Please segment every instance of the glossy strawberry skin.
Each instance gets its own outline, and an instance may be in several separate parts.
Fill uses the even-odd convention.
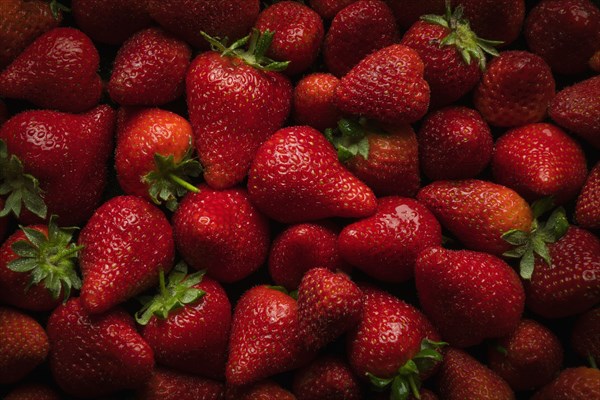
[[[600,371],[594,368],[579,367],[575,368],[570,368],[563,370],[557,378],[552,382],[533,396],[531,400],[583,400],[596,398],[600,397]]]
[[[162,368],[156,368],[151,377],[142,388],[137,391],[137,399],[144,400],[222,400],[224,392],[223,383],[199,376],[185,374]]]
[[[25,383],[18,386],[9,392],[4,398],[4,400],[61,400],[61,396],[54,390],[47,386],[43,384],[35,383]]]
[[[293,382],[293,392],[298,400],[318,400],[322,399],[345,400],[359,400],[363,398],[363,391],[360,383],[352,371],[347,363],[336,357],[326,355],[316,360],[309,365],[296,371]]]
[[[600,360],[600,308],[595,308],[579,316],[573,327],[571,334],[571,346],[582,359],[586,359],[590,356],[596,360]]]
[[[517,39],[521,31],[525,17],[526,7],[525,0],[453,0],[451,4],[455,7],[461,4],[465,18],[469,20],[471,26],[478,36],[484,39],[503,41],[502,46],[507,46]]]
[[[299,81],[294,89],[293,100],[293,120],[296,125],[307,125],[321,131],[326,129],[335,127],[338,121],[341,117],[341,113],[336,108],[334,102],[335,89],[339,83],[339,79],[333,75],[328,73],[313,73],[305,76]]]
[[[229,386],[226,391],[225,400],[296,400],[293,394],[275,382],[270,380],[263,380],[263,381],[250,385],[241,387]]]
[[[79,244],[85,246],[81,251],[79,261],[83,279],[81,294],[81,305],[92,314],[103,313],[120,303],[133,297],[157,284],[160,269],[167,273],[173,267],[174,251],[173,233],[169,223],[162,211],[145,200],[132,196],[118,196],[111,199],[98,208],[79,235]]]

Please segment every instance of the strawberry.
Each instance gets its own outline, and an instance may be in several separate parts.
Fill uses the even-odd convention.
[[[339,79],[333,75],[328,73],[316,73],[307,75],[300,79],[294,89],[293,98],[293,120],[296,125],[308,125],[318,130],[322,130],[334,127],[341,116],[334,103],[334,99],[335,89],[339,83]]]
[[[297,289],[305,273],[312,268],[323,267],[333,271],[340,270],[349,272],[350,268],[342,259],[338,249],[337,240],[340,231],[335,225],[328,223],[307,223],[289,226],[273,240],[269,254],[268,263],[269,272],[272,279],[276,284],[285,287],[288,291]]]
[[[599,50],[590,58],[589,62],[588,62],[591,69],[596,72],[600,72],[600,50]]]
[[[85,247],[80,252],[79,262],[83,277],[80,302],[86,311],[92,314],[102,313],[119,304],[154,286],[158,281],[159,271],[168,272],[172,267],[174,252],[173,234],[169,222],[160,210],[141,198],[132,196],[118,196],[109,200],[99,207],[82,230],[78,242]]]
[[[141,387],[151,376],[154,365],[152,350],[136,331],[133,319],[122,309],[116,308],[107,313],[99,315],[91,315],[86,312],[79,298],[73,298],[55,309],[48,320],[47,331],[50,343],[50,366],[55,382],[67,393],[74,396],[87,398],[107,395],[123,389]]]
[[[375,52],[364,58],[343,77],[335,92],[337,107],[344,113],[358,115],[390,124],[402,124],[415,122],[425,115],[429,104],[429,86],[423,77],[424,71],[424,65],[417,52],[408,47],[401,45],[392,45]]]
[[[218,191],[202,185],[197,193],[190,193],[184,197],[173,218],[174,234],[178,250],[185,261],[196,270],[206,269],[208,275],[221,282],[231,283],[242,279],[253,273],[263,264],[267,257],[270,237],[268,221],[250,202],[245,189],[238,188]]]
[[[444,358],[437,376],[437,381],[439,392],[444,400],[463,400],[467,399],[488,400],[514,400],[515,396],[508,384],[499,376],[491,370],[466,353],[459,349],[449,348],[444,354]]]
[[[274,32],[273,40],[267,55],[275,60],[290,61],[289,66],[283,71],[287,75],[293,76],[305,71],[314,63],[318,55],[324,35],[323,23],[319,15],[307,6],[291,1],[281,1],[268,7],[260,13],[254,27],[262,32],[269,31]]]
[[[489,367],[509,384],[513,390],[519,391],[536,389],[550,382],[559,372],[563,359],[563,351],[560,341],[549,329],[534,321],[524,319],[512,333],[505,337],[498,340],[495,345],[488,346]]]
[[[283,388],[278,384],[270,380],[266,380],[255,384],[244,387],[228,387],[226,391],[225,400],[296,400],[293,394]]]
[[[298,289],[298,305],[299,333],[307,349],[316,351],[333,341],[349,329],[357,325],[361,317],[363,300],[362,292],[350,279],[347,275],[340,273],[335,273],[325,268],[313,268],[305,274]]]
[[[121,105],[136,105],[155,106],[165,104],[178,98],[183,94],[185,75],[190,63],[191,49],[186,43],[179,40],[157,28],[151,28],[139,32],[130,37],[118,51],[108,86],[108,90],[111,98]]]
[[[589,0],[545,0],[540,2],[529,12],[525,25],[524,32],[528,47],[535,53],[541,56],[555,72],[563,74],[575,74],[587,71],[589,67],[588,62],[593,55],[600,50],[600,9]]]
[[[217,379],[222,378],[225,371],[226,351],[231,322],[231,306],[224,290],[216,281],[204,277],[201,271],[187,276],[187,267],[183,263],[177,265],[168,277],[168,283],[165,284],[164,272],[160,272],[160,292],[145,303],[144,307],[136,315],[137,322],[143,326],[142,336],[154,351],[156,362],[179,371]]]
[[[600,75],[577,83],[558,92],[550,104],[548,112],[551,118],[559,125],[574,133],[588,142],[598,149],[600,149],[600,100],[597,95],[600,90]]]
[[[346,362],[336,357],[330,356],[324,356],[319,358],[304,368],[297,370],[294,376],[293,385],[293,391],[298,400],[359,400],[363,399],[363,391],[360,383]]]
[[[338,12],[347,6],[357,1],[358,0],[309,0],[309,4],[311,8],[315,10],[324,20],[330,20],[334,18]]]
[[[59,215],[61,223],[68,226],[82,224],[90,217],[99,203],[106,183],[107,162],[112,150],[112,141],[115,117],[114,112],[110,107],[102,105],[84,114],[76,115],[50,111],[26,111],[15,116],[0,127],[0,181],[4,181],[0,187],[0,194],[8,195],[1,217],[11,212],[20,217],[20,221],[27,224],[39,222],[41,218],[54,214]],[[28,209],[21,214],[22,204]]]
[[[248,182],[249,199],[268,216],[280,222],[289,223],[322,219],[334,216],[356,218],[368,216],[375,211],[376,201],[372,191],[343,167],[339,162],[332,146],[321,133],[309,127],[288,127],[278,131],[259,148],[250,170]]]
[[[596,360],[600,360],[600,308],[595,308],[581,315],[576,321],[571,333],[571,346],[580,357],[588,359],[592,365]]]
[[[274,62],[264,56],[273,38],[273,34],[260,34],[255,30],[250,38],[247,37],[235,43],[228,49],[216,40],[207,38],[216,51],[202,53],[194,59],[188,71],[186,79],[187,101],[191,124],[194,130],[196,145],[200,160],[205,169],[204,178],[211,187],[221,189],[233,186],[243,180],[259,146],[278,129],[283,126],[291,108],[292,86],[288,79],[276,71],[284,69],[287,64],[283,62]],[[249,50],[245,52],[239,48],[250,40]]]
[[[398,29],[392,11],[382,0],[366,0],[352,3],[338,12],[335,16],[328,31],[324,42],[323,53],[325,63],[329,72],[338,77],[342,77],[347,73],[366,56],[378,50],[391,45],[398,40]]]
[[[202,168],[196,160],[190,159],[193,151],[193,134],[191,126],[185,119],[174,113],[158,109],[134,109],[130,110],[122,109],[120,114],[115,155],[115,168],[120,186],[125,193],[142,197],[152,201],[156,204],[166,203],[167,208],[173,211],[177,205],[178,198],[184,195],[187,191],[198,192],[197,188],[186,181],[192,177],[199,177]]]
[[[546,110],[555,93],[555,83],[550,69],[543,59],[536,55],[525,51],[505,51],[491,61],[474,93],[474,104],[486,121],[492,125],[502,127],[513,127],[541,121],[546,115]]]
[[[431,113],[425,118],[417,136],[419,148],[420,165],[425,175],[432,180],[459,179],[473,178],[481,173],[491,160],[493,149],[493,138],[489,127],[478,112],[472,109],[460,106],[451,106]]]
[[[46,333],[40,324],[31,317],[27,315],[10,308],[0,307],[0,384],[11,384],[20,380],[32,371],[45,360],[49,351],[49,342]]]
[[[4,400],[61,400],[60,395],[55,391],[49,387],[43,384],[35,383],[25,383],[15,388],[8,393],[4,398]]]
[[[224,391],[222,383],[198,376],[184,374],[161,368],[156,368],[151,377],[142,388],[137,390],[137,399],[144,400],[222,400]]]
[[[443,14],[445,10],[445,5],[444,0],[385,0],[393,11],[398,24],[403,31],[408,30],[414,23],[418,21],[421,16],[428,14]]]
[[[587,168],[586,159],[582,149],[579,144],[559,128],[553,125],[545,123],[536,123],[522,126],[511,130],[499,138],[496,142],[492,162],[492,168],[494,176],[496,182],[513,189],[529,202],[543,197],[552,196],[555,204],[562,204],[575,197],[584,183],[587,175]]]
[[[531,400],[584,400],[600,398],[600,370],[594,368],[579,367],[575,368],[564,369],[556,379],[533,396]]]
[[[20,54],[0,75],[0,96],[26,100],[42,108],[56,109],[60,111],[77,113],[88,110],[97,104],[100,99],[102,88],[102,83],[97,71],[99,64],[99,55],[91,40],[81,31],[71,28],[56,28],[39,37]]]
[[[349,225],[344,228],[338,239],[338,245],[343,259],[372,277],[387,282],[403,282],[413,277],[414,267],[418,255],[422,251],[432,246],[440,246],[442,241],[440,225],[430,211],[422,204],[412,199],[399,197],[385,197],[379,199],[376,213],[372,216]]]

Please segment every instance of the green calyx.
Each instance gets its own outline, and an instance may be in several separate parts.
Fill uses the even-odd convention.
[[[45,218],[47,214],[47,208],[42,197],[42,191],[39,186],[39,182],[34,176],[25,173],[22,162],[17,156],[9,154],[5,142],[0,139],[0,196],[8,195],[5,202],[4,207],[0,212],[0,217],[3,217],[12,212],[16,217],[19,217],[23,204],[30,211],[41,218]]]
[[[450,0],[446,0],[446,14],[442,16],[438,15],[425,15],[421,17],[422,20],[429,23],[439,25],[449,29],[451,32],[443,39],[439,43],[440,46],[456,46],[466,64],[470,65],[473,59],[477,61],[481,70],[485,70],[486,62],[486,53],[493,56],[499,56],[498,51],[493,47],[502,44],[502,41],[487,40],[480,38],[472,31],[468,20],[463,17],[463,11],[462,6],[457,6],[453,13],[450,4]]]
[[[59,0],[52,0],[49,5],[52,14],[54,18],[58,20],[60,16],[60,12],[71,12],[71,9],[58,1]]]
[[[336,149],[338,154],[338,159],[344,163],[359,155],[368,160],[369,156],[369,144],[368,135],[371,133],[384,133],[379,128],[374,126],[363,117],[356,121],[342,118],[335,129],[326,129],[324,132],[325,137],[331,142]]]
[[[222,56],[239,58],[252,67],[264,71],[274,71],[279,72],[285,70],[289,64],[289,61],[275,61],[265,56],[273,40],[274,32],[268,31],[261,32],[257,29],[253,28],[252,33],[244,38],[238,40],[228,47],[226,45],[226,39],[222,40],[214,38],[203,32],[200,33],[209,43],[213,51],[220,52]],[[244,50],[245,45],[248,45],[248,49]]]
[[[540,256],[551,268],[552,262],[548,246],[549,243],[555,243],[565,234],[569,227],[569,223],[566,216],[566,213],[563,207],[559,207],[554,210],[548,218],[545,223],[539,222],[539,218],[553,208],[553,199],[549,197],[536,201],[531,206],[534,218],[532,225],[531,231],[527,232],[515,229],[510,230],[502,235],[503,239],[516,247],[502,254],[507,257],[520,259],[520,274],[522,278],[527,280],[531,279],[534,269],[536,255]]]
[[[172,312],[196,301],[205,295],[205,291],[193,287],[202,281],[205,271],[201,271],[188,275],[187,265],[183,262],[179,262],[173,269],[168,277],[168,283],[166,284],[163,269],[159,274],[159,284],[160,292],[153,297],[147,296],[141,299],[143,305],[142,309],[135,314],[136,321],[141,325],[146,325],[154,315],[163,320]]]
[[[367,376],[377,391],[391,390],[390,395],[390,400],[407,400],[411,394],[417,399],[420,399],[420,392],[421,382],[420,375],[429,371],[438,363],[442,361],[443,357],[438,349],[449,344],[442,342],[435,342],[425,338],[421,343],[420,351],[410,360],[400,367],[396,375],[390,378],[379,378],[368,372]]]
[[[51,294],[54,299],[58,299],[61,293],[64,292],[63,302],[68,299],[72,289],[81,289],[81,280],[77,275],[75,266],[79,252],[83,247],[70,242],[77,227],[59,228],[56,224],[54,214],[50,219],[48,226],[48,236],[37,230],[26,227],[20,227],[27,239],[13,243],[11,249],[19,258],[8,263],[8,268],[13,271],[23,273],[29,272],[32,276],[27,288],[41,283]]]

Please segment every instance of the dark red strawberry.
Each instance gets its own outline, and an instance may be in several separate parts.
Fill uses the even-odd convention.
[[[255,271],[265,262],[268,252],[270,239],[268,221],[251,203],[245,190],[240,188],[218,191],[202,185],[197,193],[190,193],[184,197],[173,218],[174,235],[178,250],[185,261],[195,270],[206,270],[208,275],[221,282],[234,282],[246,277]]]
[[[275,71],[285,68],[286,62],[274,62],[264,56],[273,37],[272,33],[260,35],[258,31],[254,31],[252,37],[236,42],[228,49],[214,39],[208,39],[217,51],[205,52],[194,59],[188,71],[186,81],[187,101],[191,124],[194,130],[196,148],[204,169],[204,178],[211,187],[221,189],[233,186],[244,179],[259,146],[265,141],[278,129],[282,127],[290,111],[292,95],[292,86],[286,77]],[[249,51],[244,53],[239,47],[250,40]]]
[[[443,14],[445,10],[445,4],[444,0],[386,0],[386,1],[394,13],[398,24],[403,31],[408,30],[414,23],[418,21],[421,16],[428,14]]]
[[[421,168],[426,176],[432,180],[457,179],[473,178],[482,172],[491,160],[493,149],[493,138],[489,127],[478,112],[469,108],[458,106],[454,106],[435,111],[426,117],[417,136],[419,147],[419,155]]]
[[[386,197],[378,199],[378,207],[376,213],[370,217],[346,226],[338,238],[338,246],[343,259],[367,274],[385,282],[400,282],[408,280],[413,276],[416,259],[420,252],[432,246],[440,246],[442,241],[441,228],[434,216],[424,205],[413,199],[398,197]]]
[[[17,382],[26,376],[45,360],[49,351],[49,346],[48,337],[42,326],[34,319],[26,314],[17,311],[11,308],[0,307],[0,385],[12,384]]]
[[[377,51],[364,58],[346,75],[342,79],[336,90],[336,106],[344,113],[362,116],[382,122],[393,124],[402,124],[415,122],[426,114],[429,103],[429,86],[423,77],[424,71],[424,65],[417,52],[411,48],[401,45],[393,45]]]
[[[323,49],[324,60],[328,70],[337,77],[342,77],[365,57],[375,51],[391,45],[398,40],[398,29],[392,11],[382,0],[366,0],[352,3],[337,13],[331,24],[326,36]]]
[[[309,0],[309,4],[311,8],[315,10],[322,18],[326,20],[330,20],[334,18],[337,13],[347,6],[357,1],[358,0]]]
[[[78,242],[84,247],[80,252],[79,262],[83,278],[80,302],[87,312],[94,314],[102,313],[152,287],[158,283],[159,271],[168,272],[172,267],[174,255],[174,247],[172,229],[164,214],[157,208],[145,200],[132,196],[118,196],[109,200],[97,209],[81,232]]]
[[[268,216],[280,222],[290,223],[322,219],[336,216],[341,217],[359,218],[371,215],[376,209],[376,200],[371,190],[343,167],[338,160],[335,150],[321,133],[309,127],[288,127],[278,131],[259,148],[255,157],[249,174],[248,189],[250,200]]]
[[[335,127],[341,116],[334,103],[334,96],[336,87],[339,83],[339,79],[328,73],[314,73],[303,77],[297,84],[294,90],[293,99],[293,119],[296,125],[308,125],[318,130],[322,130]]]
[[[546,115],[546,110],[555,93],[555,83],[550,69],[543,59],[531,53],[523,51],[505,51],[491,61],[474,93],[474,102],[475,106],[487,122],[494,126],[507,127],[513,127],[541,121]]]
[[[579,356],[590,361],[591,364],[600,360],[600,308],[595,308],[581,315],[576,322],[571,333],[571,343],[572,347]]]
[[[589,62],[588,62],[591,69],[596,72],[600,72],[600,50],[599,50],[590,58]]]
[[[570,368],[563,370],[559,376],[554,381],[538,392],[532,398],[532,400],[586,400],[600,398],[600,370],[594,368],[579,367],[575,368]]]
[[[226,391],[225,400],[296,400],[293,394],[283,388],[278,384],[270,380],[265,380],[258,383],[242,387],[237,387],[229,386]]]
[[[260,13],[254,27],[262,32],[269,31],[274,32],[273,40],[267,53],[272,59],[290,62],[284,73],[291,76],[305,71],[314,63],[318,55],[324,35],[323,23],[318,14],[307,6],[293,1],[281,1],[268,7]]]
[[[352,372],[349,365],[344,361],[336,357],[327,355],[316,360],[309,365],[297,371],[294,376],[293,387],[293,392],[298,400],[359,400],[363,399],[363,391],[360,382]]]
[[[44,34],[38,38],[21,53],[0,75],[0,97],[13,98],[27,100],[42,108],[56,109],[60,111],[77,113],[88,110],[97,104],[100,99],[102,88],[102,82],[97,72],[99,64],[99,55],[91,40],[81,31],[71,28],[56,28]]]
[[[213,380],[198,376],[184,374],[166,369],[160,368],[156,368],[151,377],[142,388],[137,390],[137,399],[142,400],[222,400],[224,392],[223,384]]]
[[[191,50],[187,44],[156,28],[151,28],[137,33],[127,40],[119,50],[117,54],[108,87],[109,94],[113,100],[121,105],[134,105],[155,106],[164,104],[179,98],[183,93],[185,84],[184,79],[190,63]]]
[[[4,398],[4,400],[61,400],[61,396],[54,390],[47,386],[43,384],[35,383],[24,383],[10,391]]]
[[[56,308],[49,319],[47,329],[50,345],[50,366],[55,382],[67,393],[74,396],[88,398],[111,394],[123,389],[141,387],[151,376],[154,364],[152,350],[136,331],[133,319],[122,309],[116,308],[102,315],[90,315],[84,309],[79,298],[74,298]]]
[[[525,25],[524,35],[531,51],[541,56],[555,72],[565,74],[573,74],[585,72],[589,69],[588,62],[593,55],[600,49],[600,9],[589,0],[545,0],[538,3],[529,13]]]

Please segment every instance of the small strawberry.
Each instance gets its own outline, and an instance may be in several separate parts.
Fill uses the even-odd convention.
[[[363,391],[360,382],[352,372],[349,365],[344,361],[336,357],[330,356],[323,356],[295,373],[293,383],[293,392],[298,400],[359,400],[363,399]]]
[[[270,380],[265,380],[254,384],[242,387],[235,387],[231,386],[226,389],[225,400],[296,400],[293,394],[283,388],[278,384]]]
[[[543,59],[536,55],[525,51],[504,51],[489,63],[488,67],[474,93],[474,104],[486,121],[492,125],[502,127],[513,127],[541,121],[546,115],[547,106],[554,96],[555,90],[555,82],[550,69]]]
[[[222,400],[224,392],[223,384],[213,380],[198,376],[184,374],[166,369],[160,368],[156,368],[153,373],[151,378],[147,381],[143,387],[137,390],[137,399],[142,400]]]
[[[0,307],[0,384],[12,384],[17,382],[26,376],[45,360],[49,351],[49,344],[48,337],[42,326],[35,320],[31,317],[27,315],[10,308]]]
[[[118,304],[154,286],[158,281],[160,269],[167,273],[173,266],[174,249],[172,229],[164,214],[150,203],[138,197],[130,196],[116,196],[99,207],[82,230],[78,242],[85,247],[80,252],[79,262],[83,277],[80,302],[87,312],[94,314],[104,312]]]
[[[307,125],[319,130],[335,127],[341,115],[335,106],[334,101],[335,90],[340,80],[333,75],[328,73],[315,73],[307,75],[300,79],[294,89],[293,100],[293,120],[296,125]]]
[[[590,361],[590,365],[600,360],[600,308],[595,308],[581,315],[576,321],[571,334],[571,343],[572,347],[579,356]]]
[[[531,400],[587,400],[600,398],[600,370],[594,368],[578,367],[576,368],[570,368],[563,370],[555,380],[535,394]]]
[[[56,109],[60,111],[77,113],[88,110],[97,104],[100,99],[102,88],[102,82],[97,72],[99,65],[99,55],[91,40],[81,31],[71,28],[56,28],[39,37],[20,54],[0,75],[0,96],[26,100],[42,108]]]
[[[324,20],[330,20],[334,18],[337,13],[347,6],[357,1],[358,0],[309,0],[309,4],[311,8],[315,10]]]
[[[336,14],[326,35],[323,48],[323,54],[325,63],[329,72],[338,77],[342,77],[365,57],[375,51],[391,45],[398,40],[398,29],[392,11],[385,2],[378,0],[366,0],[354,2],[341,10]]]
[[[10,391],[4,398],[4,400],[61,400],[61,396],[54,390],[47,386],[43,384],[37,383],[24,383]]]
[[[452,5],[456,6],[460,5],[463,9],[465,18],[469,21],[472,29],[481,37],[492,40],[502,42],[503,47],[510,44],[518,38],[525,18],[526,7],[525,0],[453,0]]]
[[[248,182],[249,199],[268,216],[280,222],[289,223],[322,219],[335,216],[357,218],[369,216],[375,211],[376,201],[372,191],[343,167],[338,160],[334,149],[321,133],[309,127],[288,127],[278,131],[259,148],[250,170]]]

